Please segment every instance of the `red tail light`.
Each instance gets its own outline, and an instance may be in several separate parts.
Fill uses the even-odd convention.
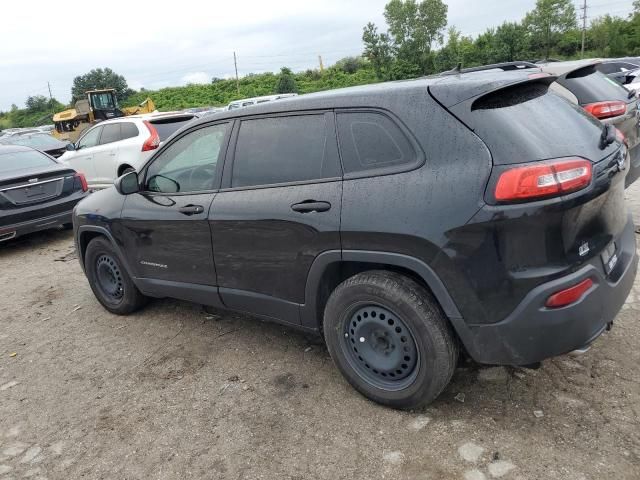
[[[142,152],[157,149],[160,143],[160,139],[157,131],[153,125],[149,122],[145,120],[143,122],[148,129],[150,133],[150,137],[145,141],[142,147]]]
[[[599,119],[604,119],[618,116],[626,113],[626,104],[622,101],[607,101],[603,102],[600,102],[588,104],[582,108]]]
[[[84,192],[88,191],[88,186],[86,178],[84,174],[80,173],[76,173],[74,176],[74,189],[76,190],[80,189]]]
[[[593,286],[593,282],[590,278],[585,280],[569,288],[560,291],[550,296],[546,303],[546,307],[551,308],[558,308],[566,306],[576,302],[581,299],[586,292]]]
[[[495,199],[502,202],[526,200],[565,194],[582,189],[590,184],[592,176],[592,166],[590,161],[577,158],[570,158],[535,164],[527,166],[514,168],[506,171],[500,175],[495,190]]]

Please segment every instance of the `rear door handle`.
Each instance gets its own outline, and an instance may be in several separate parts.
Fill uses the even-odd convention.
[[[188,216],[201,213],[204,211],[204,207],[199,205],[187,205],[179,208],[178,211],[183,214]]]
[[[294,204],[290,207],[293,211],[301,213],[320,212],[324,212],[330,210],[331,204],[328,202],[322,201],[308,200],[303,202]]]

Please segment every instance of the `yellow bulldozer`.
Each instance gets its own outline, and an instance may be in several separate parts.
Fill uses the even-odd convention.
[[[86,91],[86,99],[77,100],[74,107],[55,114],[53,118],[54,126],[53,135],[60,140],[74,142],[79,138],[83,131],[98,122],[109,119],[138,114],[150,113],[156,110],[155,106],[152,100],[148,98],[138,106],[119,108],[117,102],[116,94],[114,88]]]

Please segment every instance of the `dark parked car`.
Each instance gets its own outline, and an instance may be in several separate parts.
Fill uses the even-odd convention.
[[[46,133],[34,133],[30,134],[16,135],[0,138],[0,144],[11,145],[20,145],[30,147],[43,152],[55,158],[59,157],[67,151],[67,146],[70,142],[63,142]]]
[[[324,335],[331,356],[348,381],[371,400],[397,408],[414,408],[434,400],[451,380],[461,350],[482,364],[528,365],[587,346],[611,324],[633,285],[637,264],[634,228],[624,200],[627,151],[615,132],[549,90],[553,77],[530,71],[497,72],[493,71],[334,90],[212,115],[177,132],[139,171],[120,176],[113,188],[95,193],[75,207],[74,226],[79,258],[96,298],[111,312],[125,315],[143,306],[149,297],[171,297],[248,313]]]
[[[614,60],[605,60],[596,65],[596,70],[606,75],[620,84],[624,85],[631,82],[634,78],[629,76],[630,73],[640,68],[640,63],[636,60],[628,61],[620,59]]]
[[[8,240],[27,233],[59,227],[72,227],[72,210],[79,201],[86,196],[87,185],[83,175],[59,163],[54,159],[36,150],[22,146],[10,146],[0,145],[0,242]]]

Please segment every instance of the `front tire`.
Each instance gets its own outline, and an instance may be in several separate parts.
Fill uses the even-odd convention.
[[[354,276],[341,283],[330,296],[324,314],[324,335],[331,356],[338,368],[352,386],[366,397],[378,403],[398,409],[415,409],[432,402],[444,389],[453,375],[458,359],[458,344],[450,325],[436,301],[427,289],[405,276],[390,271],[369,271]]]
[[[137,288],[123,267],[119,258],[110,242],[105,237],[96,237],[89,242],[85,256],[85,269],[88,280],[94,294],[100,303],[109,311],[115,314],[124,315],[134,312],[146,304],[148,300]]]

